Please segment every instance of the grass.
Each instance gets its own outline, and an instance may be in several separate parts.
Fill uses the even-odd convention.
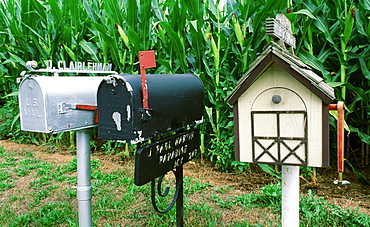
[[[78,220],[76,189],[76,160],[75,156],[66,164],[40,160],[28,151],[8,151],[0,146],[0,226],[77,226]],[[279,226],[281,209],[281,184],[268,185],[255,192],[247,194],[233,194],[234,189],[230,185],[214,186],[196,178],[184,177],[184,220],[185,226]],[[132,163],[119,168],[106,170],[98,159],[91,160],[93,193],[92,204],[94,226],[175,226],[176,220],[175,208],[166,214],[157,214],[151,206],[150,195],[150,183],[140,187],[133,184]],[[301,196],[301,226],[370,226],[370,217],[360,213],[353,209],[346,209],[329,204],[321,198],[317,198],[313,193]],[[158,204],[167,203],[169,201],[159,201]]]
[[[19,125],[19,112],[16,98],[17,88],[16,79],[25,68],[25,62],[32,59],[37,60],[41,67],[46,67],[44,61],[53,60],[55,66],[58,61],[107,62],[113,63],[115,71],[122,73],[135,74],[139,73],[138,60],[138,51],[149,50],[156,50],[157,68],[147,71],[151,73],[194,73],[204,82],[206,110],[205,122],[202,126],[202,153],[205,158],[217,163],[219,167],[226,171],[237,169],[241,171],[248,168],[248,164],[234,161],[233,157],[234,131],[232,109],[224,100],[235,87],[237,82],[271,39],[265,36],[265,19],[284,12],[291,21],[293,33],[297,40],[296,55],[335,88],[338,101],[346,101],[346,121],[352,133],[348,143],[353,155],[347,158],[351,161],[370,165],[370,127],[369,123],[370,101],[370,60],[370,49],[368,44],[370,40],[370,7],[367,0],[315,0],[279,1],[273,0],[251,1],[227,1],[223,8],[219,7],[220,0],[154,0],[150,1],[120,0],[103,1],[99,0],[70,1],[66,0],[2,0],[0,4],[0,60],[0,108],[0,138],[11,139],[23,142],[27,141],[37,144],[49,143],[70,148],[74,146],[74,133],[62,133],[54,135],[26,132],[21,132]],[[95,144],[109,155],[121,151],[122,144],[109,142]],[[335,120],[331,117],[331,132],[335,133]],[[334,153],[335,146],[331,146]]]

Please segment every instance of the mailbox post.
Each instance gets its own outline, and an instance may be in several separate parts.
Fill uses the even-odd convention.
[[[334,89],[324,82],[322,78],[313,72],[309,66],[300,61],[298,57],[294,55],[295,39],[292,35],[290,22],[283,14],[279,14],[274,18],[268,18],[266,23],[267,27],[267,35],[274,39],[265,48],[259,57],[250,65],[250,69],[237,83],[236,87],[226,99],[233,107],[234,114],[235,150],[235,159],[243,162],[264,163],[282,165],[283,186],[282,191],[282,226],[299,226],[299,166],[325,167],[329,166],[329,115],[328,106],[335,97]]]
[[[92,210],[91,206],[92,190],[91,184],[90,161],[90,136],[89,131],[91,130],[86,129],[76,130],[77,152],[77,183],[78,181],[77,190],[78,208],[79,226],[81,227],[85,226],[88,227],[92,226]]]
[[[92,196],[90,166],[90,128],[97,126],[97,107],[96,95],[98,86],[104,77],[90,77],[82,76],[67,77],[59,76],[60,73],[102,73],[117,74],[111,70],[111,64],[93,63],[70,62],[67,69],[66,62],[60,61],[57,68],[50,66],[45,69],[36,69],[37,63],[33,61],[27,63],[27,67],[29,71],[39,73],[53,73],[55,76],[41,76],[25,75],[26,72],[22,72],[23,79],[20,84],[19,91],[19,102],[21,126],[22,130],[29,131],[47,133],[55,133],[76,130],[77,150],[77,191],[79,227],[92,227],[92,217],[91,200]]]

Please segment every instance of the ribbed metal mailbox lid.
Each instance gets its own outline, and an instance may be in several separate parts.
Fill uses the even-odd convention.
[[[125,141],[123,142],[135,143],[169,132],[178,130],[188,126],[203,122],[204,111],[204,88],[200,79],[196,76],[192,74],[147,74],[147,80],[149,103],[149,119],[143,119],[144,111],[142,107],[142,94],[141,79],[140,75],[117,75],[102,81],[98,90],[98,99],[97,97],[99,117],[98,137],[101,139]]]
[[[82,110],[77,110],[75,105],[88,105],[97,106],[96,95],[98,86],[104,77],[72,76],[61,76],[57,77],[45,76],[30,76],[25,78],[20,82],[19,93],[19,103],[20,109],[21,129],[27,131],[50,133],[55,133],[93,127],[98,126],[94,121],[95,114],[94,111]]]

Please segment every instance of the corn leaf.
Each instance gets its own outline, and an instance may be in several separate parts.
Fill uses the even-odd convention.
[[[302,49],[301,50],[298,54],[298,57],[305,63],[309,65],[315,69],[320,71],[324,76],[330,73],[325,69],[325,68],[322,62],[317,58],[311,54],[309,52]]]
[[[91,42],[87,42],[84,40],[82,40],[79,44],[87,53],[91,55],[92,59],[97,62],[99,62],[99,59],[97,55],[98,51],[97,47],[92,43]]]
[[[346,45],[349,41],[352,35],[352,32],[354,24],[354,18],[351,13],[351,9],[347,16],[345,20],[345,25],[343,33],[343,38]],[[353,8],[352,8],[353,10],[355,9]]]
[[[93,25],[95,28],[99,33],[104,41],[103,47],[104,57],[104,61],[107,62],[109,61],[108,54],[108,47],[109,49],[110,57],[111,57],[113,64],[117,65],[118,66],[120,62],[119,59],[118,48],[116,40],[115,40],[106,33],[106,31],[103,26],[97,23],[93,23]]]
[[[181,42],[179,36],[175,32],[169,23],[165,22],[160,22],[159,25],[162,26],[168,35],[170,42],[171,49],[176,50],[175,53],[180,63],[181,69],[184,72],[186,72],[188,68],[188,66],[186,60],[185,51],[184,47]]]

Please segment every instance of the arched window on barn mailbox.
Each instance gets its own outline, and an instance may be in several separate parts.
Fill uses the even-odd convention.
[[[237,86],[227,98],[228,102],[233,106],[234,114],[235,148],[235,158],[239,161],[246,162],[323,167],[329,166],[329,118],[328,106],[335,97],[333,88],[326,84],[322,78],[313,72],[309,66],[305,64],[285,46],[295,47],[295,39],[282,40],[279,34],[268,34],[275,39],[280,39],[276,42],[270,42],[265,48],[262,54],[251,64],[248,72],[238,81]],[[273,27],[280,26],[287,21],[285,15],[278,15],[276,19],[271,19],[267,21],[269,33],[269,25]],[[291,33],[287,32],[290,38]],[[285,26],[290,27],[290,24]]]

